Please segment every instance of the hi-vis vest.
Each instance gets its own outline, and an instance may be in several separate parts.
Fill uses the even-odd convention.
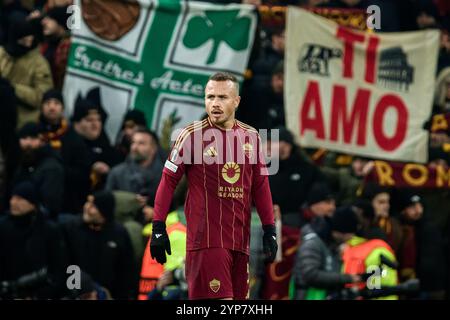
[[[160,264],[154,259],[151,258],[150,249],[150,245],[151,237],[148,242],[143,256],[141,273],[140,275],[138,300],[147,300],[148,293],[154,289],[159,278],[164,271],[164,266]],[[181,222],[177,222],[167,227],[167,233],[170,239],[170,234],[174,231],[180,231],[186,233],[186,228]]]
[[[366,261],[369,255],[375,250],[381,248],[387,250],[394,255],[394,253],[392,249],[385,241],[377,239],[372,239],[364,242],[353,246],[349,245],[344,250],[342,260],[343,258],[343,272],[347,274],[362,274],[366,273],[367,268]],[[361,283],[357,286],[361,289],[365,288],[365,283]],[[348,286],[352,286],[351,284]]]

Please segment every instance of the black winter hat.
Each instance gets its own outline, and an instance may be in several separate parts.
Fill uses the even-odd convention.
[[[34,32],[33,26],[28,20],[22,19],[16,19],[11,25],[9,31],[9,41],[14,42],[26,36],[33,35],[35,35],[35,30]]]
[[[43,103],[50,99],[55,99],[61,102],[61,103],[64,107],[64,102],[63,97],[60,91],[55,89],[49,89],[49,90],[45,92],[42,99],[42,103]]]
[[[34,137],[38,137],[41,132],[41,130],[38,124],[33,122],[27,122],[18,132],[18,137],[21,138]]]
[[[15,185],[14,187],[11,195],[13,196],[15,195],[20,197],[35,205],[36,206],[39,204],[37,192],[35,187],[33,183],[29,181],[24,181]]]
[[[314,204],[322,201],[334,199],[335,198],[333,194],[329,188],[325,183],[317,183],[313,185],[313,186],[310,190],[307,196],[307,202],[308,206],[310,206]]]
[[[278,130],[279,134],[279,141],[283,141],[288,143],[292,145],[295,143],[293,135],[286,127],[282,126],[278,126],[273,129]],[[268,130],[269,134],[268,139],[270,140],[272,139],[271,130]]]
[[[55,6],[47,11],[47,16],[54,20],[61,26],[67,30],[68,30],[67,26],[67,22],[70,16],[70,15],[67,11],[68,6]]]
[[[95,111],[101,114],[99,107],[94,103],[87,99],[80,98],[76,100],[74,109],[71,120],[74,122],[78,122],[88,115],[91,111]]]
[[[98,191],[93,194],[94,200],[93,199],[94,204],[102,215],[107,221],[113,220],[114,218],[115,206],[115,199],[113,193],[108,191]]]
[[[332,230],[337,231],[344,233],[356,233],[358,229],[358,220],[356,214],[353,210],[351,206],[344,206],[346,207],[341,207],[336,210],[331,220]]]
[[[124,126],[126,121],[132,121],[137,125],[147,127],[146,119],[144,114],[142,111],[135,109],[131,110],[130,110],[125,114],[123,122],[122,129]]]
[[[94,87],[88,92],[84,98],[79,94],[76,99],[73,114],[71,118],[72,122],[78,122],[88,115],[90,111],[95,111],[99,113],[101,117],[102,123],[104,124],[108,116],[103,107],[100,94],[100,87]]]
[[[368,200],[363,198],[357,198],[353,204],[355,207],[361,209],[363,217],[372,221],[375,217],[375,214],[371,201]]]
[[[417,203],[421,203],[421,198],[417,193],[412,190],[406,189],[399,189],[401,190],[397,190],[396,197],[396,206],[399,212],[400,212],[402,211],[408,207]]]
[[[376,196],[381,193],[390,193],[390,190],[386,187],[384,187],[372,182],[370,182],[365,185],[362,193],[362,197],[370,201],[374,199],[375,197]]]

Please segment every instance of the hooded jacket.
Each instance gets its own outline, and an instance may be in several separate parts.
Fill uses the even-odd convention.
[[[31,163],[21,162],[17,170],[14,181],[16,183],[27,180],[31,180],[35,184],[41,203],[51,217],[56,217],[61,212],[64,190],[64,168],[58,155],[47,145],[45,145],[36,151],[36,159]]]
[[[18,115],[18,120],[17,127],[20,128],[26,123],[30,121],[34,122],[38,121],[40,107],[43,93],[54,86],[49,65],[45,58],[39,52],[37,48],[30,51],[19,57],[11,57],[3,47],[0,47],[0,75],[10,81],[15,90],[15,94],[18,101],[17,107]]]

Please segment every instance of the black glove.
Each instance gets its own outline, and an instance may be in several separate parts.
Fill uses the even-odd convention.
[[[150,252],[153,259],[156,259],[157,263],[164,264],[166,261],[166,250],[167,254],[171,255],[171,250],[169,238],[166,229],[165,223],[161,221],[154,221],[153,224],[152,236],[150,246]]]
[[[264,261],[266,263],[272,263],[275,259],[278,248],[277,240],[276,237],[275,226],[271,225],[264,225],[263,228],[264,232],[263,239],[263,250],[265,258]]]

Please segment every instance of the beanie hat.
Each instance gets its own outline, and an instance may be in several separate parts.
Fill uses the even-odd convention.
[[[41,132],[39,125],[33,122],[27,122],[18,132],[18,137],[21,138],[34,137],[38,137]]]
[[[66,6],[55,6],[53,7],[47,11],[47,16],[54,20],[61,26],[65,29],[67,30],[67,22],[70,16],[70,15],[67,11],[68,7]]]
[[[35,40],[31,47],[27,47],[18,44],[18,40],[26,36],[35,35],[35,33],[32,23],[24,19],[18,19],[13,21],[10,26],[8,33],[8,39],[5,48],[9,55],[16,57],[22,56],[28,52],[36,46],[37,42]]]
[[[64,102],[63,97],[60,91],[55,89],[49,89],[49,90],[45,92],[42,99],[42,103],[44,103],[48,100],[52,99],[56,99],[57,100],[64,106]]]
[[[336,210],[332,218],[331,223],[333,231],[338,231],[344,233],[355,233],[358,229],[358,220],[356,215],[351,206],[344,206],[346,207],[341,207]]]
[[[122,129],[124,126],[126,121],[132,121],[137,125],[143,126],[146,127],[147,125],[144,113],[142,111],[135,109],[131,110],[130,110],[125,114],[122,126]]]
[[[365,185],[362,193],[362,197],[371,201],[379,194],[382,193],[388,193],[390,192],[388,188],[384,187],[372,182],[370,182]]]
[[[292,145],[294,145],[294,138],[292,134],[286,127],[282,126],[278,126],[273,129],[278,130],[279,136],[279,141],[283,141],[288,143]],[[271,130],[269,130],[268,133],[268,140],[270,140],[272,139]]]
[[[397,206],[398,211],[400,212],[412,205],[416,204],[421,202],[421,197],[416,193],[411,190],[406,189],[402,189],[397,191],[395,202]]]
[[[91,111],[95,111],[100,114],[102,123],[104,124],[108,116],[103,107],[102,108],[102,103],[100,93],[100,87],[95,87],[88,92],[84,98],[79,94],[76,99],[73,114],[71,120],[74,122],[78,122],[88,115]]]
[[[33,27],[33,26],[28,20],[22,19],[16,19],[18,20],[14,20],[10,27],[9,32],[9,36],[11,41],[16,41],[26,36],[33,35],[35,34]]]
[[[307,202],[308,206],[310,206],[316,203],[323,201],[334,199],[334,196],[331,191],[325,183],[315,183],[309,192],[307,196]]]
[[[32,204],[36,206],[39,204],[38,197],[35,187],[33,183],[29,181],[24,181],[15,185],[12,192],[11,196],[18,196],[26,200]]]
[[[100,113],[99,107],[98,107],[93,103],[89,100],[80,97],[76,100],[73,114],[71,120],[74,122],[78,122],[82,120],[85,117],[92,111],[96,111],[96,112]]]
[[[94,204],[102,215],[107,221],[112,220],[114,219],[115,205],[115,199],[113,193],[108,191],[98,191],[93,194],[94,199],[93,202]]]
[[[372,204],[369,200],[361,198],[357,198],[359,199],[356,199],[353,205],[357,208],[358,208],[363,211],[362,212],[363,217],[370,220],[371,222],[375,217],[375,213]]]

